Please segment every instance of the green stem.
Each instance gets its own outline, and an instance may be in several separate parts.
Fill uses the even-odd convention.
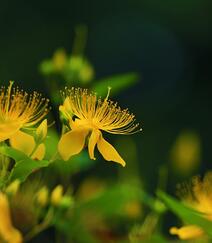
[[[3,189],[5,186],[7,178],[8,172],[8,168],[10,163],[10,159],[4,155],[1,154],[0,156],[1,158],[0,157],[1,163],[1,168],[2,166],[0,173],[0,189]]]
[[[31,240],[32,239],[41,232],[45,230],[49,227],[50,227],[53,216],[53,208],[50,207],[47,213],[45,218],[41,223],[37,225],[28,233],[24,236],[24,242],[27,242]]]
[[[79,55],[77,56],[81,55],[81,56],[83,55],[87,40],[87,26],[83,25],[78,25],[75,30],[75,37],[72,50],[72,55]]]

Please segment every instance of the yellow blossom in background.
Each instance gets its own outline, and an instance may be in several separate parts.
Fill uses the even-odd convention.
[[[0,238],[7,242],[8,243],[19,243],[23,242],[22,236],[21,234],[12,224],[10,210],[8,200],[6,196],[6,195],[1,192],[0,193]]]
[[[32,129],[36,124],[42,120],[47,113],[48,99],[42,98],[40,94],[36,92],[34,92],[30,95],[17,87],[13,87],[13,82],[10,82],[9,88],[2,87],[0,90],[0,142],[10,139],[11,145],[18,149],[20,146],[20,150],[26,152],[24,153],[29,154],[34,151],[33,143],[34,145],[33,137],[26,133],[20,130],[23,129]],[[39,149],[43,150],[42,148]]]
[[[60,203],[63,197],[63,189],[62,185],[59,185],[55,187],[51,194],[51,202],[54,206],[58,206]]]
[[[100,153],[101,153],[105,160],[119,163],[123,166],[125,166],[125,162],[113,146],[104,139],[101,130],[114,134],[132,134],[141,130],[137,128],[139,124],[135,124],[135,120],[134,115],[129,113],[128,109],[121,110],[121,109],[117,104],[110,100],[108,100],[109,92],[106,98],[102,100],[94,93],[88,93],[88,89],[75,88],[70,89],[66,89],[64,93],[65,99],[64,104],[59,109],[68,120],[71,131],[69,131],[61,136],[58,146],[58,150],[61,156],[64,160],[68,160],[72,156],[80,153],[84,146],[87,136],[88,138],[88,151],[91,159],[95,159],[94,152],[96,144]]]
[[[191,172],[199,166],[201,159],[201,142],[199,136],[195,132],[189,131],[184,131],[186,132],[181,132],[177,138],[171,150],[171,154],[170,155],[174,171],[175,171],[179,172],[183,174],[187,174]]]
[[[212,172],[208,172],[201,181],[199,177],[195,177],[192,181],[191,185],[185,187],[184,185],[180,190],[180,194],[181,192],[182,199],[187,205],[191,207],[197,211],[203,214],[205,218],[212,221]],[[193,225],[188,225],[180,228],[174,227],[171,228],[170,231],[171,234],[178,235],[180,239],[185,239],[183,240],[197,238],[204,235],[204,231],[200,227]]]
[[[103,181],[96,178],[89,178],[85,180],[81,183],[81,184],[77,192],[76,197],[81,201],[85,201],[95,197],[100,194],[103,193],[106,188],[106,184]]]
[[[140,202],[135,200],[133,201],[131,201],[125,204],[123,209],[124,213],[125,214],[130,218],[138,218],[142,213],[142,207]]]

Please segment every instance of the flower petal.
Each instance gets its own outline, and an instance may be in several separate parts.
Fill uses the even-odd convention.
[[[0,126],[0,142],[1,142],[8,139],[21,128],[21,124],[16,122],[4,122],[6,123],[1,123]]]
[[[102,134],[101,134],[99,139],[97,143],[97,147],[100,153],[101,153],[105,160],[109,161],[113,161],[119,163],[123,166],[127,165],[126,164],[124,160],[121,157],[114,147],[103,138]]]
[[[20,232],[15,228],[13,226],[11,221],[11,217],[9,205],[7,197],[1,192],[0,193],[0,231],[0,235],[2,239],[9,243],[21,243],[22,241],[22,236]]]
[[[95,160],[96,158],[94,156],[94,150],[97,143],[101,134],[101,132],[97,129],[93,129],[89,139],[88,146],[89,155],[91,159]]]
[[[40,143],[36,150],[31,157],[33,159],[38,160],[42,160],[44,158],[45,154],[45,145],[42,143],[41,145]]]
[[[32,152],[35,147],[35,142],[33,136],[30,135],[21,131],[17,131],[10,139],[10,145],[14,148],[21,151],[27,155],[29,156]]]
[[[58,150],[62,158],[66,161],[72,156],[79,153],[83,148],[85,143],[85,139],[89,131],[87,130],[89,129],[76,129],[68,132],[63,135],[62,136],[58,144]]]

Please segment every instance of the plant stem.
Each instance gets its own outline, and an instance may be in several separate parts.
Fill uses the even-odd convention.
[[[25,235],[24,240],[24,242],[28,242],[29,241],[41,232],[45,230],[51,225],[51,221],[53,217],[53,208],[50,207],[48,211],[44,220],[39,224],[34,227],[29,233]]]

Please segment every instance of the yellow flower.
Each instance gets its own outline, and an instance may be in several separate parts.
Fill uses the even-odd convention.
[[[2,87],[0,90],[0,142],[10,139],[11,146],[24,152],[29,155],[33,152],[36,154],[31,156],[36,157],[43,157],[39,155],[43,152],[43,145],[36,149],[40,151],[34,151],[35,147],[35,142],[33,137],[25,132],[21,131],[21,129],[30,129],[44,118],[48,111],[47,107],[48,105],[48,100],[41,97],[41,95],[36,92],[34,92],[30,95],[17,87],[12,87],[14,82],[10,82],[9,88]],[[46,126],[43,123],[42,126]]]
[[[191,186],[184,186],[180,190],[181,195],[184,202],[197,211],[203,214],[205,218],[206,218],[211,221],[212,221],[212,172],[208,172],[204,177],[202,181],[201,181],[199,177],[195,177],[192,182]],[[199,227],[195,225],[189,225],[179,228],[173,227],[170,229],[170,233],[176,235],[181,239],[191,239],[199,237],[204,235],[204,231]]]
[[[186,175],[187,174],[191,172],[199,166],[201,159],[201,142],[199,136],[194,132],[188,131],[184,131],[186,132],[181,132],[179,136],[178,136],[174,145],[172,148],[171,153],[171,158],[174,171],[176,171]]]
[[[129,113],[128,109],[122,110],[117,104],[108,99],[110,88],[107,96],[103,101],[93,93],[88,93],[87,89],[74,88],[70,89],[66,88],[63,94],[65,98],[64,104],[59,108],[64,117],[68,119],[71,130],[61,136],[58,146],[58,150],[61,156],[64,160],[68,160],[73,155],[80,153],[84,146],[85,145],[86,137],[89,136],[88,141],[88,150],[90,158],[95,160],[94,151],[96,144],[100,153],[101,153],[105,160],[119,163],[123,166],[125,166],[125,162],[113,146],[104,139],[100,130],[102,130],[114,134],[132,134],[141,130],[135,129],[139,126],[135,122],[134,115]]]
[[[19,230],[18,230],[12,225],[11,218],[10,210],[8,200],[6,196],[6,195],[1,192],[0,193],[0,238],[7,242],[8,243],[19,243],[23,242],[22,236]]]

